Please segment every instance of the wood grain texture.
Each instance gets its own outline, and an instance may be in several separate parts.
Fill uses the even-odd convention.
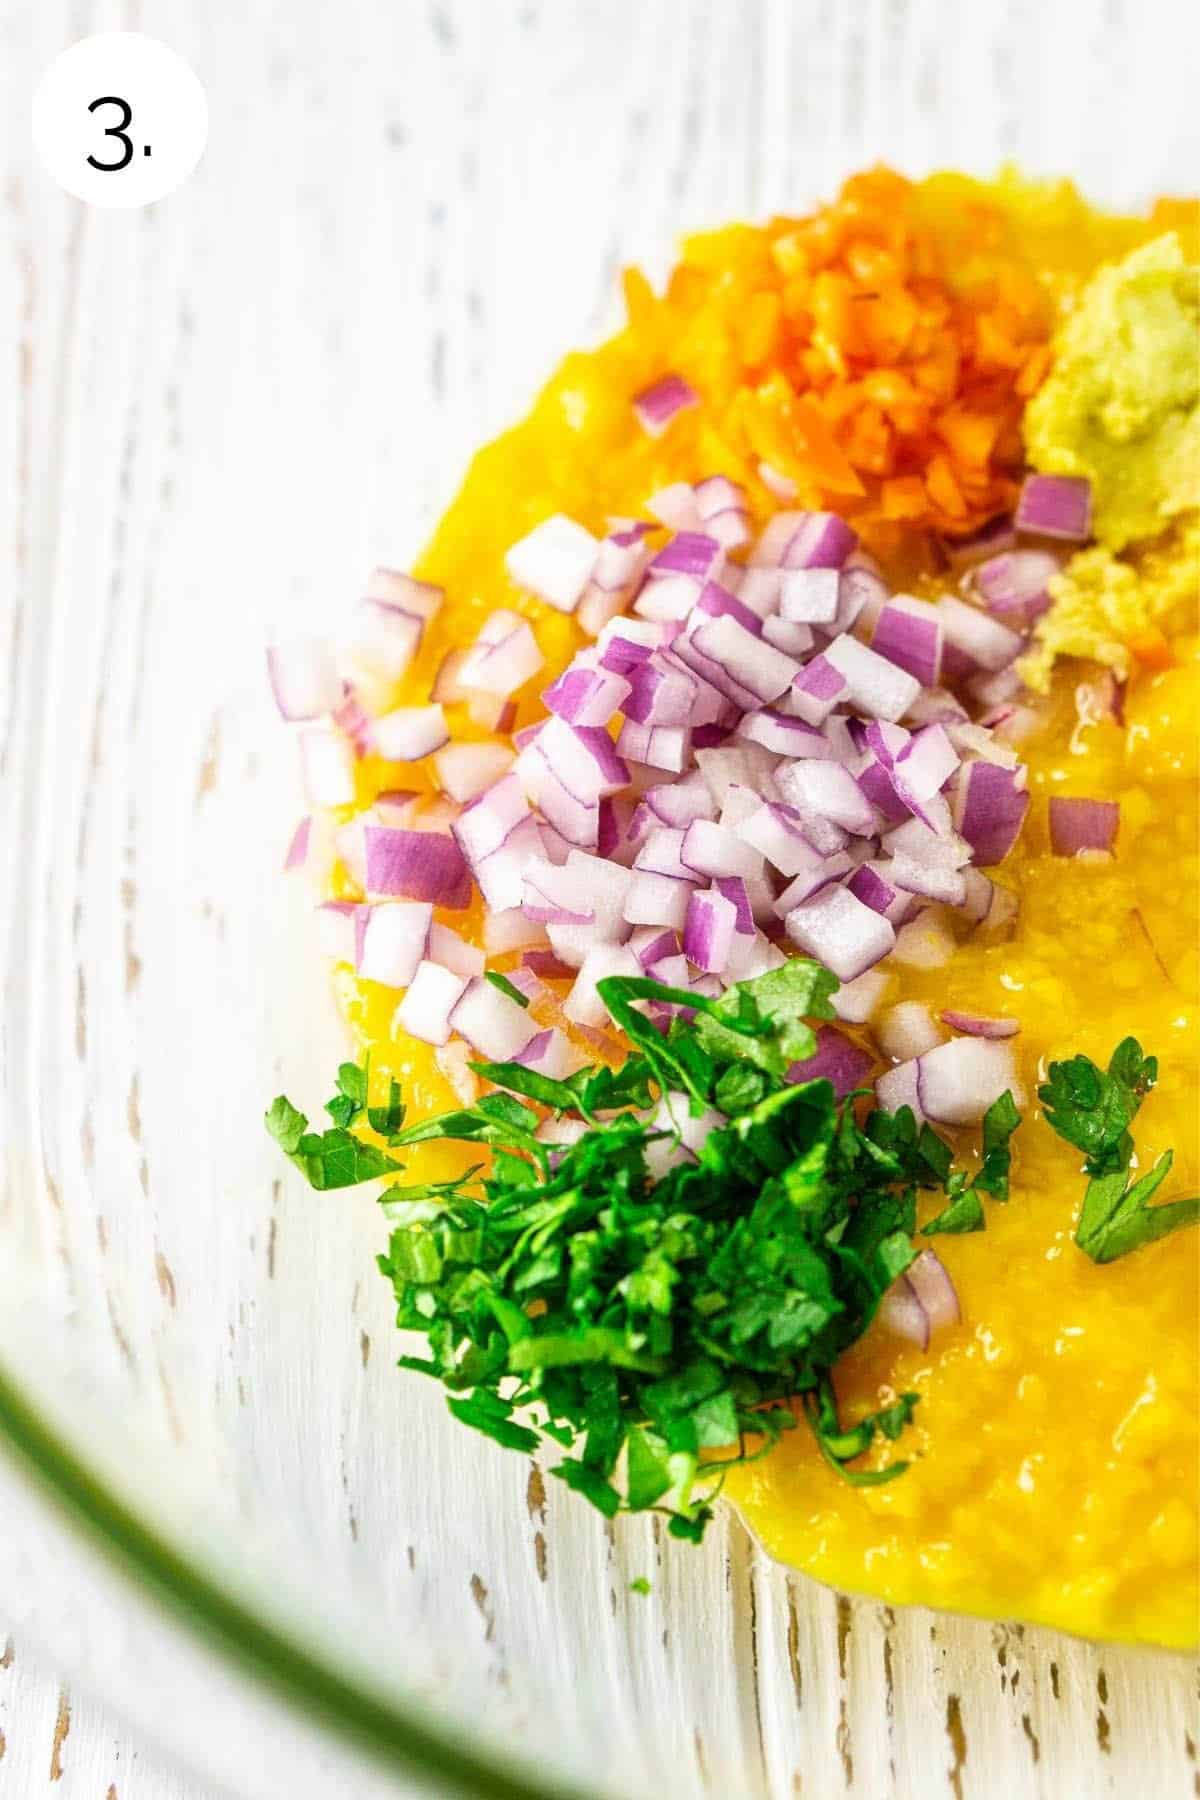
[[[1184,7],[1016,0],[968,9],[950,0],[260,0],[0,1],[0,90],[8,141],[0,229],[0,810],[5,1041],[0,1229],[23,1245],[64,1347],[153,1454],[124,1471],[152,1502],[175,1485],[298,1578],[318,1612],[358,1614],[387,1674],[543,1758],[559,1743],[612,1794],[890,1796],[895,1800],[1190,1795],[1197,1783],[1194,1676],[1181,1660],[1082,1646],[1050,1634],[847,1601],[777,1569],[726,1516],[701,1556],[669,1551],[644,1520],[609,1532],[537,1470],[447,1427],[438,1396],[396,1376],[387,1292],[370,1265],[383,1233],[368,1199],[319,1204],[279,1172],[256,1122],[261,1100],[281,1085],[315,1105],[339,1039],[303,907],[275,878],[297,796],[291,753],[262,692],[261,645],[272,628],[335,622],[370,565],[408,560],[446,502],[472,448],[520,412],[560,351],[611,326],[621,263],[663,268],[682,228],[811,204],[853,166],[882,155],[915,172],[943,162],[987,172],[1008,156],[1127,204],[1194,178],[1197,131]],[[237,1703],[196,1671],[175,1691],[134,1624],[118,1642],[85,1597],[26,1591],[31,1568],[52,1587],[53,1559],[0,1553],[0,1615],[13,1620],[13,1650],[0,1661],[0,1794],[200,1800],[224,1784],[248,1794],[369,1792],[263,1756],[250,1699],[242,1741],[201,1729]],[[142,215],[88,213],[32,166],[24,136],[30,86],[58,50],[88,31],[118,26],[151,31],[188,56],[210,96],[210,149],[185,189]],[[210,1774],[186,1780],[142,1744],[153,1737]]]

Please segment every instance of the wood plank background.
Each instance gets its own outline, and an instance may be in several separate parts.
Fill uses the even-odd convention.
[[[1190,182],[1198,169],[1192,12],[1167,0],[993,0],[500,0],[0,0],[0,75],[5,153],[0,265],[0,759],[8,993],[37,978],[42,1035],[34,1083],[48,1206],[37,1221],[48,1284],[92,1331],[99,1360],[152,1393],[169,1429],[176,1358],[184,1356],[240,1471],[294,1494],[336,1580],[377,1610],[453,1623],[473,1654],[498,1730],[521,1731],[521,1670],[541,1654],[557,1693],[598,1683],[631,1722],[605,1776],[620,1786],[639,1728],[661,1793],[728,1793],[731,1747],[749,1793],[925,1797],[1185,1795],[1197,1790],[1194,1686],[1183,1663],[839,1600],[768,1565],[731,1518],[696,1565],[663,1564],[649,1536],[591,1534],[520,1464],[479,1446],[442,1453],[437,1492],[410,1491],[398,1474],[395,1441],[440,1447],[440,1413],[391,1372],[387,1297],[368,1266],[380,1233],[367,1208],[320,1212],[278,1174],[258,1136],[258,1102],[278,1081],[315,1102],[337,1035],[303,920],[272,879],[294,777],[258,682],[261,636],[281,620],[327,625],[370,565],[409,558],[451,493],[471,448],[520,412],[560,351],[612,325],[618,267],[634,259],[661,273],[681,229],[810,204],[863,161],[1073,172],[1095,196],[1125,204]],[[147,1738],[182,1743],[177,1722],[136,1706],[131,1672],[73,1655],[38,1629],[37,1594],[0,1592],[13,1633],[0,1659],[0,1794],[90,1800],[199,1800],[225,1784],[277,1794],[250,1741],[203,1752],[213,1781],[180,1777]],[[78,36],[108,28],[144,29],[187,55],[210,97],[211,144],[188,186],[143,214],[94,213],[63,197],[30,157],[27,100],[41,69]],[[630,1608],[623,1580],[654,1564],[655,1596]],[[443,1495],[452,1483],[464,1511],[448,1528]]]

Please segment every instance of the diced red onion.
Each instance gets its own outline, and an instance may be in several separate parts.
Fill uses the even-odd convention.
[[[702,971],[713,974],[723,974],[729,960],[737,919],[735,905],[714,889],[694,892],[689,897],[683,937],[683,950],[688,959]]]
[[[1008,552],[990,558],[974,571],[973,584],[990,612],[1018,624],[1029,625],[1052,606],[1047,583],[1060,572],[1060,561],[1048,552],[1027,549]]]
[[[643,971],[651,969],[656,963],[680,953],[680,942],[675,932],[648,925],[635,930],[629,942],[631,949],[636,956]]]
[[[469,699],[469,690],[463,687],[459,678],[469,653],[465,648],[451,649],[443,656],[431,687],[431,700],[444,704],[459,703]]]
[[[577,1060],[567,1037],[557,1029],[549,1028],[536,1034],[512,1059],[554,1080],[562,1080],[570,1073]]]
[[[647,835],[635,856],[634,871],[668,876],[673,879],[694,882],[699,880],[704,871],[696,871],[683,863],[682,852],[686,833],[684,829],[655,827]]]
[[[647,501],[647,510],[663,525],[674,531],[700,531],[702,523],[693,488],[687,483],[679,481],[657,492]]]
[[[1008,1090],[1018,1105],[1023,1103],[1010,1044],[977,1037],[959,1037],[940,1045],[918,1058],[918,1089],[923,1114],[938,1123],[956,1125],[979,1123],[987,1109]]]
[[[516,705],[513,700],[478,691],[472,691],[468,696],[467,711],[471,722],[483,730],[504,735],[512,732],[516,716]]]
[[[423,707],[404,707],[375,719],[371,727],[371,739],[376,752],[387,761],[416,761],[440,749],[449,742],[449,734],[441,704],[435,704]]]
[[[929,806],[961,764],[958,752],[943,726],[936,724],[922,727],[898,751],[891,766],[891,777],[897,795],[915,815],[936,830],[936,824]]]
[[[669,664],[681,666],[701,680],[693,710],[693,724],[698,728],[701,723],[727,724],[741,712],[755,708],[760,702],[757,694],[737,680],[727,666],[702,653],[697,642],[702,632],[695,635],[681,635],[664,655]],[[743,633],[749,643],[756,640]]]
[[[666,647],[677,633],[679,628],[622,616],[613,620],[601,631],[596,648],[600,651],[600,667],[627,675],[632,667]]]
[[[396,1012],[394,1026],[411,1037],[438,1046],[447,1044],[451,1033],[450,1017],[469,985],[467,980],[436,963],[427,960],[421,962]]]
[[[531,946],[544,946],[548,941],[545,928],[525,915],[520,906],[516,905],[502,910],[487,910],[484,915],[482,933],[485,950],[493,956],[516,950],[524,950]],[[517,868],[514,884],[523,893],[523,871]]]
[[[872,646],[877,653],[909,673],[924,687],[935,687],[939,683],[942,657],[942,626],[936,609],[932,604],[907,595],[896,595],[884,605],[875,624]]]
[[[624,677],[608,671],[581,666],[578,659],[540,696],[547,709],[572,726],[603,727],[623,705],[630,693],[630,681]]]
[[[570,966],[562,962],[552,950],[535,948],[525,951],[522,956],[522,964],[542,981],[555,980],[572,980],[575,972]]]
[[[587,953],[596,944],[595,927],[590,925],[579,926],[550,924],[545,927],[553,952],[559,961],[576,971],[581,966]]]
[[[906,1272],[906,1277],[928,1317],[931,1334],[950,1325],[960,1322],[962,1316],[959,1298],[948,1273],[936,1253],[930,1248],[919,1253]]]
[[[806,760],[784,764],[776,775],[778,788],[785,801],[795,807],[805,820],[815,816],[829,820],[855,835],[869,837],[876,834],[879,824],[878,817],[851,773],[839,764],[831,762]]]
[[[580,626],[592,636],[598,636],[607,622],[620,613],[640,582],[651,553],[644,540],[650,526],[636,524],[629,528],[615,530],[600,543],[592,573],[575,615]]]
[[[602,1027],[610,1016],[597,991],[597,982],[608,977],[639,976],[642,970],[635,956],[627,946],[611,945],[596,945],[588,950],[575,981],[563,1004],[563,1013],[575,1024],[593,1027]]]
[[[934,723],[945,725],[969,722],[969,714],[957,699],[946,689],[938,688],[920,694],[903,717],[914,725]]]
[[[707,580],[704,585],[690,612],[686,627],[689,634],[694,634],[708,619],[730,617],[736,619],[754,638],[763,636],[763,621],[759,614],[747,606],[735,595],[715,580]]]
[[[954,799],[954,820],[956,828],[971,847],[976,863],[985,866],[993,866],[1002,862],[1014,846],[1020,834],[1029,806],[1030,796],[1026,790],[1024,769],[1012,771],[992,762],[981,760],[964,764],[957,777]]]
[[[872,1018],[891,984],[891,978],[885,971],[871,970],[852,981],[842,983],[831,997],[831,1004],[839,1019],[851,1024],[865,1024]]]
[[[824,660],[829,663],[843,676],[851,702],[862,711],[876,718],[895,721],[908,711],[920,690],[920,683],[912,676],[852,637],[844,634],[833,639],[823,653]]]
[[[556,866],[563,866],[574,847],[546,818],[538,817],[536,825],[543,842],[545,859]]]
[[[732,981],[748,980],[783,966],[787,960],[782,951],[759,930],[751,937],[741,934],[735,935],[733,948],[725,979]]]
[[[1083,477],[1030,474],[1023,481],[1015,516],[1017,531],[1076,542],[1085,542],[1091,534],[1092,495],[1090,479]]]
[[[861,633],[870,633],[889,597],[889,591],[873,561],[860,551],[855,551],[842,570],[839,585],[838,611],[832,623],[831,633],[847,633],[854,627]]]
[[[902,888],[893,876],[891,859],[881,863],[867,862],[859,865],[847,881],[847,887],[861,902],[888,919],[894,927],[902,923],[908,915],[911,905],[909,892]]]
[[[738,484],[722,476],[713,476],[699,482],[694,489],[696,500],[705,529],[727,550],[741,547],[750,540],[749,517],[745,490]]]
[[[573,613],[584,592],[596,561],[599,548],[598,540],[580,524],[562,514],[555,514],[541,523],[507,551],[504,564],[510,577],[517,585],[534,593],[561,612]]]
[[[797,946],[823,964],[840,980],[852,981],[888,954],[895,942],[895,933],[887,920],[864,905],[843,887],[832,887],[823,891],[790,912],[785,922],[788,935]]]
[[[684,378],[673,372],[668,374],[635,395],[632,404],[639,423],[649,437],[659,438],[678,414],[699,404],[699,395]]]
[[[1056,856],[1070,857],[1085,852],[1111,852],[1116,839],[1120,818],[1120,803],[1092,799],[1052,796],[1049,801],[1049,822],[1051,849]]]
[[[887,832],[882,843],[889,855],[903,854],[923,863],[937,867],[959,869],[971,861],[971,849],[965,840],[949,828],[948,820],[944,830],[934,830],[920,820],[913,818]]]
[[[955,953],[955,941],[936,911],[928,910],[898,928],[892,955],[894,962],[906,966],[926,969],[947,966]]]
[[[395,570],[376,569],[371,576],[363,602],[358,611],[353,650],[355,660],[394,681],[405,672],[419,648],[425,626],[437,612],[444,598],[444,590]]]
[[[965,879],[960,870],[908,856],[898,851],[890,859],[888,866],[890,877],[895,886],[907,893],[952,906],[960,906],[965,900]]]
[[[514,753],[504,745],[484,742],[460,742],[448,745],[434,756],[434,767],[440,787],[458,803],[467,803],[477,798],[502,779],[511,767]]]
[[[462,852],[454,837],[434,833],[367,825],[365,832],[365,888],[370,897],[400,897],[431,902],[459,910],[469,903],[469,876]]]
[[[811,861],[799,871],[785,889],[774,901],[773,910],[779,918],[786,920],[787,915],[805,902],[834,884],[842,882],[855,865],[844,851],[821,857],[810,850]]]
[[[792,758],[808,758],[831,761],[837,760],[837,750],[822,731],[800,719],[769,709],[764,709],[744,714],[737,728],[736,736],[759,744],[773,753]]]
[[[783,572],[773,568],[757,567],[737,567],[732,565],[726,568],[723,578],[724,585],[737,596],[741,603],[763,621],[778,613]]]
[[[778,802],[764,802],[741,825],[740,832],[744,841],[763,856],[782,874],[790,878],[816,869],[825,860],[806,837],[801,815],[792,808]]]
[[[573,848],[568,857],[568,868],[572,875],[586,884],[589,903],[594,913],[596,936],[603,941],[623,942],[630,934],[624,915],[624,907],[633,877],[632,870]]]
[[[928,1349],[930,1332],[928,1316],[918,1300],[907,1275],[901,1274],[890,1286],[880,1302],[877,1315],[881,1326],[893,1336],[914,1344],[923,1351]]]
[[[647,579],[652,582],[665,577],[686,576],[702,583],[716,579],[724,561],[724,552],[717,540],[702,532],[679,531],[653,556],[647,570]]]
[[[781,512],[772,518],[759,539],[750,560],[752,564],[794,569],[825,568],[840,569],[857,544],[857,534],[838,515],[819,512]]]
[[[363,602],[358,611],[353,639],[348,649],[351,665],[361,675],[365,670],[370,677],[394,683],[406,672],[419,648],[423,629],[421,620],[408,613],[369,600]]]
[[[679,855],[685,867],[705,877],[732,876],[753,878],[762,874],[763,859],[760,853],[741,839],[737,833],[711,821],[695,820],[686,828]]]
[[[619,706],[627,718],[643,726],[689,727],[696,722],[698,683],[695,676],[657,654],[633,665],[624,679],[628,691]]]
[[[338,730],[352,742],[357,756],[364,757],[370,750],[372,721],[361,701],[358,690],[348,682],[343,685],[343,696],[331,715],[332,721]]]
[[[449,1016],[449,1025],[485,1059],[491,1061],[509,1061],[525,1048],[538,1029],[524,1008],[492,984],[481,978],[475,978],[467,984]]]
[[[736,744],[714,749],[701,749],[696,751],[696,761],[702,776],[718,808],[724,804],[730,787],[741,786],[753,789],[764,798],[778,798],[773,773],[779,760],[756,744],[740,741]]]
[[[905,1273],[898,1277],[884,1296],[879,1309],[879,1319],[884,1328],[926,1350],[933,1334],[961,1321],[961,1308],[957,1293],[948,1273],[934,1251],[928,1249],[919,1253]]]
[[[693,889],[694,883],[635,869],[624,908],[625,919],[632,925],[649,924],[682,931],[686,920],[688,898]]]
[[[942,1021],[953,1030],[971,1036],[995,1039],[1003,1039],[1017,1035],[1021,1029],[1019,1020],[1004,1016],[991,1016],[965,1012],[952,1009],[944,1009],[941,1014]]]
[[[515,774],[510,773],[464,808],[452,829],[467,861],[473,866],[503,846],[514,827],[532,818],[519,781]]]
[[[733,904],[735,911],[735,935],[742,937],[753,937],[755,933],[754,913],[746,878],[739,876],[719,876],[714,879],[713,885],[722,896]]]
[[[817,1048],[812,1056],[789,1066],[786,1078],[789,1083],[799,1084],[820,1079],[829,1081],[839,1099],[865,1085],[873,1064],[873,1058],[862,1047],[850,1041],[843,1033],[828,1025],[820,1025],[816,1031]]]
[[[649,972],[652,977],[665,985],[688,988],[693,980],[694,972],[691,964],[681,950],[675,954],[661,959],[653,965]]]
[[[609,794],[619,794],[630,778],[630,772],[613,746],[612,739],[600,725],[572,725],[552,715],[543,727],[535,747],[563,787],[581,801],[596,801]]]
[[[849,696],[850,689],[847,677],[823,654],[818,654],[799,672],[779,706],[812,725],[820,725],[840,702]]]
[[[342,697],[342,684],[331,648],[321,640],[308,638],[293,640],[267,649],[268,675],[278,710],[284,719],[290,721],[312,720],[334,711]]]
[[[905,1106],[911,1108],[919,1124],[924,1118],[920,1105],[919,1090],[919,1070],[918,1061],[914,1059],[900,1064],[876,1078],[875,1085],[876,1098],[880,1109],[893,1114]]]
[[[790,687],[799,670],[795,662],[749,631],[733,617],[721,616],[702,626],[694,635],[694,645],[703,657],[725,669],[738,684],[766,705],[776,699]]]
[[[423,626],[432,621],[445,600],[445,590],[440,586],[420,580],[402,571],[379,567],[372,571],[363,597],[373,604],[406,614],[415,619]]]
[[[360,977],[392,988],[404,988],[409,985],[425,955],[433,909],[429,903],[384,902],[358,909],[356,924],[355,967]]]
[[[621,757],[644,763],[654,768],[678,773],[683,771],[690,759],[692,736],[690,729],[663,725],[645,725],[627,718],[622,725],[617,741],[617,751]]]
[[[789,571],[782,580],[779,611],[785,621],[824,625],[831,625],[837,614],[841,576],[835,568],[813,568]]]
[[[869,753],[850,767],[865,798],[880,815],[885,824],[900,822],[908,816],[908,809],[895,790],[892,765],[883,763]]]
[[[633,802],[624,796],[606,796],[599,801],[598,818],[597,851],[599,855],[609,861],[627,866],[632,863],[636,845],[632,832]]]
[[[942,626],[945,645],[944,665],[953,674],[968,672],[974,666],[993,671],[1007,667],[1023,649],[1023,638],[978,608],[969,605],[953,596],[945,595],[935,605]],[[957,662],[950,658],[951,648],[958,653]]]
[[[1016,531],[1011,515],[1004,514],[990,520],[973,532],[962,538],[941,540],[950,567],[961,570],[990,557],[1007,551],[1016,547]]]
[[[877,1023],[875,1035],[881,1051],[887,1056],[898,1062],[904,1062],[921,1056],[943,1042],[943,1035],[928,1008],[919,1002],[908,1001],[899,1003],[888,1010]]]
[[[815,641],[812,629],[803,623],[790,622],[774,615],[763,618],[762,634],[766,641],[787,656],[800,660],[812,650]]]
[[[716,803],[703,775],[698,771],[692,771],[672,785],[657,785],[646,790],[643,801],[658,821],[667,826],[683,829],[695,819],[715,817]]]
[[[318,942],[323,953],[336,961],[354,964],[356,959],[357,933],[357,918],[361,908],[355,902],[331,901],[317,905],[316,912]]]
[[[352,804],[356,796],[355,758],[351,744],[338,733],[330,729],[312,726],[302,730],[299,737],[304,785],[309,804],[315,809],[340,807]]]
[[[701,588],[701,578],[690,574],[663,574],[643,585],[634,603],[634,611],[643,621],[678,631],[691,612]]]
[[[517,613],[502,609],[490,614],[457,674],[461,686],[506,698],[518,690],[542,668],[544,660],[529,623]]]
[[[528,917],[540,923],[583,925],[594,922],[595,914],[590,904],[586,878],[564,866],[558,867],[544,859],[534,858],[524,868],[524,893],[522,909]]]

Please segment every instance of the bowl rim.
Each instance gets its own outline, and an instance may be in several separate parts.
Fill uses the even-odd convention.
[[[349,1745],[367,1753],[384,1772],[439,1786],[431,1791],[478,1800],[596,1800],[582,1789],[532,1778],[515,1766],[484,1760],[423,1717],[418,1703],[403,1705],[348,1678],[336,1666],[266,1619],[119,1496],[25,1395],[0,1358],[0,1447],[29,1473],[78,1535],[87,1535],[126,1578],[137,1577],[190,1633],[216,1650],[228,1666],[235,1664],[295,1710],[337,1733]]]

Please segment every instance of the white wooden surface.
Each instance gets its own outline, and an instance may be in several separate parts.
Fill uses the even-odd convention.
[[[397,1472],[404,1443],[437,1443],[436,1403],[390,1370],[388,1305],[369,1263],[380,1236],[368,1207],[323,1208],[275,1177],[255,1117],[278,1075],[313,1103],[336,1039],[303,925],[270,884],[290,781],[244,625],[331,618],[371,563],[409,557],[444,503],[470,449],[519,411],[560,350],[611,323],[618,265],[638,258],[661,270],[680,228],[812,203],[850,168],[881,154],[915,171],[943,162],[987,170],[1009,155],[1126,203],[1194,179],[1198,158],[1182,6],[833,0],[182,0],[0,0],[0,86],[9,159],[0,218],[0,541],[16,578],[0,592],[0,792],[38,917],[8,922],[45,982],[39,1085],[48,1205],[39,1224],[55,1286],[94,1327],[97,1357],[150,1388],[169,1428],[176,1361],[189,1367],[240,1474],[282,1484],[351,1600],[447,1622],[467,1640],[501,1729],[520,1730],[521,1669],[540,1656],[560,1698],[597,1681],[642,1728],[662,1791],[703,1792],[715,1744],[740,1746],[747,1791],[916,1796],[1190,1794],[1196,1781],[1193,1691],[1178,1660],[1138,1658],[1028,1633],[845,1604],[769,1567],[730,1520],[702,1563],[663,1562],[647,1537],[589,1535],[518,1463],[471,1443],[426,1494]],[[116,26],[146,29],[187,54],[208,90],[213,129],[205,163],[184,191],[143,215],[91,214],[59,195],[28,157],[26,97],[41,67],[78,35]],[[0,1664],[0,1793],[82,1800],[198,1800],[216,1789],[189,1779],[37,1654],[37,1595],[0,1593],[0,1616],[20,1621]],[[177,1721],[140,1712],[126,1671],[78,1656],[73,1662],[167,1744],[183,1742]],[[274,1791],[249,1739],[208,1760],[250,1793]],[[654,1599],[630,1608],[623,1581],[653,1567]],[[38,712],[45,670],[57,670],[53,729]],[[589,1645],[578,1595],[604,1600]],[[687,1653],[688,1620],[706,1635],[701,1656]],[[447,1493],[464,1498],[448,1532]]]

